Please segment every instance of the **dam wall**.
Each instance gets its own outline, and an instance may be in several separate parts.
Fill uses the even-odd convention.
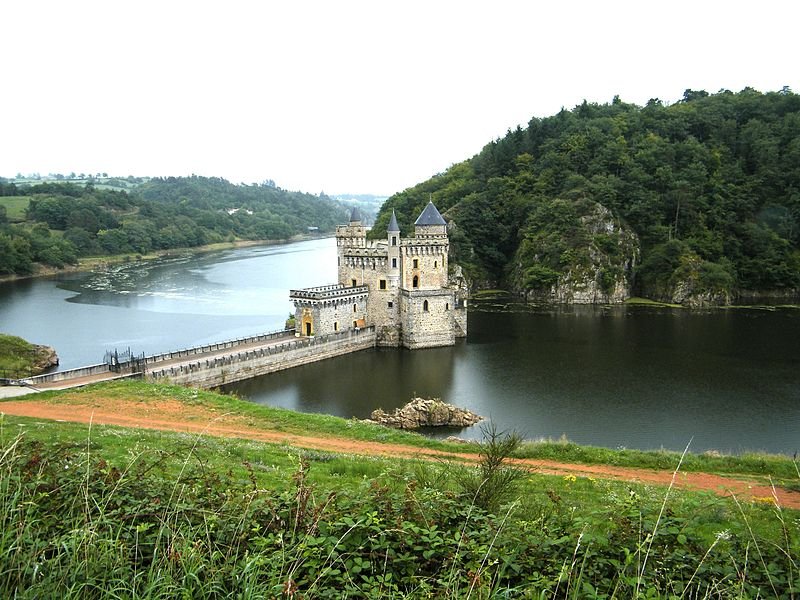
[[[232,352],[205,358],[199,353],[196,360],[162,368],[148,360],[146,378],[150,380],[167,380],[173,383],[203,388],[211,388],[275,372],[353,352],[376,347],[376,334],[374,326],[358,329],[349,329],[338,333],[321,336],[300,337],[257,348]]]

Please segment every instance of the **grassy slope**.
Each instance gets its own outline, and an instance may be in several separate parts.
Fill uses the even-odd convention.
[[[0,376],[8,376],[14,378],[21,376],[26,376],[30,374],[34,366],[34,346],[20,337],[4,334],[0,334]]]
[[[101,397],[108,402],[131,400],[144,403],[155,402],[168,398],[189,404],[246,417],[248,425],[267,431],[277,431],[302,435],[338,436],[358,440],[401,444],[457,453],[479,452],[471,444],[455,444],[434,440],[415,433],[389,429],[358,421],[319,414],[308,414],[260,405],[228,395],[165,384],[154,384],[132,381],[120,381],[71,390],[39,394],[37,399],[53,402],[70,402],[85,403],[95,397]],[[656,451],[618,450],[578,445],[567,441],[525,442],[514,455],[521,458],[544,459],[585,464],[605,464],[619,466],[673,470],[680,460],[680,453],[663,450]],[[795,464],[790,457],[755,453],[736,456],[688,453],[682,462],[681,470],[734,475],[750,475],[770,477],[775,481],[796,485],[799,475]]]
[[[62,485],[69,487],[69,473],[75,472],[77,490],[89,489],[89,482],[123,474],[111,488],[99,489],[98,511],[76,518],[48,563],[43,561],[42,586],[83,580],[74,574],[93,573],[96,584],[107,588],[109,579],[121,589],[136,585],[124,559],[101,550],[123,548],[127,536],[154,533],[148,511],[139,508],[117,526],[115,514],[102,510],[142,491],[125,487],[125,474],[143,472],[141,485],[159,487],[150,477],[150,464],[162,464],[167,490],[182,496],[179,503],[154,508],[170,528],[163,542],[168,553],[155,563],[158,585],[244,585],[225,579],[226,573],[259,573],[255,590],[269,582],[273,591],[295,580],[313,596],[361,587],[381,596],[384,583],[367,582],[405,556],[416,569],[431,568],[425,557],[437,564],[456,554],[455,563],[431,578],[414,578],[393,597],[429,597],[446,593],[467,597],[473,571],[524,581],[510,598],[530,589],[549,590],[558,597],[592,596],[590,587],[567,596],[563,586],[601,585],[633,591],[640,560],[650,554],[647,530],[659,530],[650,560],[669,563],[667,584],[650,574],[641,581],[642,589],[673,587],[678,595],[684,586],[722,577],[733,598],[738,589],[735,574],[718,571],[748,561],[741,548],[756,540],[766,548],[794,549],[798,540],[790,512],[784,517],[770,502],[739,503],[710,494],[599,479],[527,474],[513,493],[511,513],[496,521],[487,520],[458,495],[459,464],[362,457],[296,449],[279,444],[89,424],[61,423],[3,415],[0,419],[0,482],[5,478],[7,455],[29,451],[16,439],[32,445],[33,458],[17,463],[43,471],[47,457],[64,461]],[[228,396],[168,385],[125,382],[39,395],[36,399],[56,403],[138,402],[145,406],[169,400],[245,418],[248,427],[307,435],[331,435],[464,451],[466,447],[428,440],[421,436],[322,415],[310,415],[256,405]],[[643,464],[666,453],[632,453],[580,447],[565,443],[546,443],[522,448],[522,454],[543,453],[563,460]],[[292,519],[306,502],[316,516],[299,539],[290,519],[283,533],[272,533],[275,521],[267,521],[247,502],[226,517],[225,507],[256,490],[267,497],[269,511],[286,498]],[[200,507],[205,525],[198,531],[178,529],[180,520],[197,516],[187,492],[199,488],[208,501],[224,500],[219,508]],[[792,561],[779,551],[770,562],[772,585],[778,596],[787,586]],[[238,529],[245,518],[254,520],[237,538],[236,550],[213,544],[229,517]],[[708,456],[704,465],[734,472],[752,472],[752,464]],[[9,516],[10,530],[38,536],[35,522],[20,521],[0,504],[0,516]],[[24,558],[26,549],[15,537],[15,551],[0,562],[39,563],[37,555]],[[754,556],[745,570],[747,581],[763,581],[766,570]],[[769,471],[782,472],[790,460],[773,456],[764,464]],[[482,579],[474,597],[491,597],[492,580]],[[395,536],[422,544],[409,554]],[[84,529],[91,532],[88,545],[71,535]],[[464,551],[468,540],[479,545],[473,559]],[[36,587],[28,576],[18,583],[35,595]],[[384,564],[383,552],[398,552],[394,562]],[[31,497],[27,511],[48,499]],[[415,507],[422,511],[418,522],[407,513]],[[373,561],[368,571],[360,571],[361,559]],[[719,553],[716,571],[704,571]],[[107,542],[102,527],[112,527],[112,539]],[[753,583],[769,595],[767,583]],[[394,524],[400,510],[406,522]],[[318,530],[336,532],[319,538]],[[114,511],[126,512],[124,501]],[[689,566],[671,564],[673,557]],[[516,567],[521,569],[518,576],[508,574]],[[678,456],[670,453],[673,468]],[[627,554],[634,563],[621,562]]]

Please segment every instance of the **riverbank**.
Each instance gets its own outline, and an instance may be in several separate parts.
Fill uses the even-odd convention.
[[[423,457],[430,459],[449,457],[460,461],[477,459],[481,449],[477,443],[457,443],[435,440],[418,434],[391,429],[375,424],[325,415],[302,413],[258,405],[227,395],[167,384],[132,381],[117,381],[75,389],[43,393],[0,403],[0,413],[34,418],[196,433],[206,435],[252,439],[323,451],[346,452],[370,456]],[[780,488],[775,492],[786,506],[800,509],[800,474],[797,463],[791,457],[761,453],[735,456],[712,453],[697,454],[660,451],[615,450],[579,445],[561,440],[524,442],[513,454],[515,462],[523,467],[553,474],[568,474],[671,485],[673,472],[680,463],[683,476],[674,484],[689,489],[702,489],[723,495],[732,493],[749,497],[771,496],[772,485]]]
[[[275,240],[237,240],[229,242],[222,242],[200,246],[162,250],[143,255],[132,253],[95,257],[88,257],[80,258],[77,265],[67,265],[61,268],[57,268],[39,264],[36,265],[36,272],[28,275],[0,275],[0,283],[55,276],[61,274],[86,272],[105,269],[117,265],[143,261],[146,262],[172,256],[197,255],[222,250],[261,246],[270,246],[330,237],[334,234],[299,234],[287,239]]]

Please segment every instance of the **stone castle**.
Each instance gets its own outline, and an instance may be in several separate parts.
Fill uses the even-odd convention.
[[[295,306],[296,336],[303,337],[327,335],[349,330],[375,326],[377,346],[400,346],[412,349],[453,345],[457,337],[465,337],[467,332],[466,295],[449,282],[447,224],[433,203],[429,202],[416,221],[413,237],[402,238],[394,210],[388,227],[386,240],[367,240],[367,228],[362,222],[358,209],[353,209],[349,223],[336,228],[338,284],[290,291],[290,297]]]

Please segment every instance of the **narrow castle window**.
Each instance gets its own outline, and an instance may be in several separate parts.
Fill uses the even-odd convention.
[[[412,285],[413,288],[418,288],[419,286],[419,278],[416,274],[413,278]]]
[[[392,268],[397,268],[397,260],[398,259],[394,258],[392,260]]]
[[[418,268],[419,264],[419,262],[417,258],[414,258],[413,261],[413,268],[416,269]]]
[[[353,307],[353,311],[354,313],[357,312],[357,304],[354,304]]]
[[[438,261],[434,261],[434,269],[436,269],[438,265]]]
[[[445,311],[449,311],[449,303],[446,303],[445,306]]]
[[[357,321],[354,320],[353,323],[353,328],[357,329],[358,328],[358,324]]]
[[[338,322],[334,322],[334,331],[338,331]]]
[[[386,288],[386,281],[385,279],[381,279],[380,281],[379,279],[379,287],[381,290],[385,290]]]
[[[397,244],[397,238],[396,236],[392,236],[392,246],[396,246]]]
[[[393,308],[393,303],[394,302],[390,301],[388,303],[388,308]]]
[[[428,312],[429,310],[429,305],[428,300],[425,300],[423,304],[423,310],[424,312]]]
[[[352,287],[356,287],[357,285],[357,280],[355,279],[350,280],[352,281]]]

